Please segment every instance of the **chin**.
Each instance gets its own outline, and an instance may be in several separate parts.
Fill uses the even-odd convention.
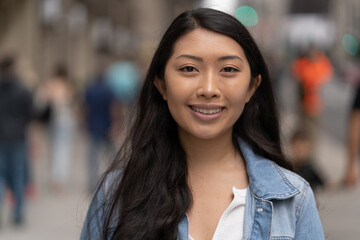
[[[210,140],[214,140],[219,138],[223,138],[227,136],[227,135],[232,136],[232,128],[221,128],[213,126],[200,126],[196,125],[198,126],[192,126],[187,128],[183,128],[179,127],[179,134],[180,134],[186,139]]]
[[[213,132],[205,131],[201,131],[199,132],[198,132],[191,134],[193,137],[201,140],[211,140],[222,137],[225,133],[226,132]]]

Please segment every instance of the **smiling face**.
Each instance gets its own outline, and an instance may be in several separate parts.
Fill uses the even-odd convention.
[[[242,48],[238,43],[228,36],[203,29],[198,28],[183,36],[175,43],[173,53],[166,64],[164,80],[155,79],[155,84],[164,98],[167,102],[171,115],[178,124],[180,140],[189,137],[193,137],[197,139],[213,139],[221,136],[228,135],[231,137],[233,126],[241,114],[246,103],[250,100],[261,80],[260,76],[255,79],[255,84],[250,84],[251,75],[250,72],[250,67]]]

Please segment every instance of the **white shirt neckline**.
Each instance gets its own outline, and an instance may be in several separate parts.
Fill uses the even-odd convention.
[[[242,239],[242,233],[243,235],[242,227],[237,227],[233,232],[230,225],[238,223],[242,225],[243,223],[245,205],[245,201],[248,187],[244,189],[238,189],[233,185],[232,190],[234,196],[233,199],[229,205],[225,210],[221,216],[218,223],[214,233],[213,240],[224,239],[229,239],[227,240],[235,239]],[[196,240],[191,237],[189,232],[188,236],[188,240]],[[229,237],[225,238],[220,238],[225,234],[231,237],[231,239]],[[233,219],[235,215],[235,223]],[[223,232],[226,231],[226,233]]]

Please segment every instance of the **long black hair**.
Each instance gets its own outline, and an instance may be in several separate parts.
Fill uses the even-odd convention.
[[[280,141],[278,118],[267,67],[261,53],[252,37],[244,26],[232,16],[216,10],[201,8],[182,13],[173,21],[165,33],[155,53],[147,73],[140,95],[132,127],[125,142],[113,163],[105,174],[101,186],[107,185],[105,192],[102,237],[107,240],[110,234],[113,239],[177,239],[177,226],[191,205],[192,199],[191,192],[187,184],[187,169],[185,153],[178,138],[177,125],[170,113],[166,103],[153,83],[156,77],[163,81],[166,63],[173,53],[174,44],[181,36],[197,28],[202,28],[228,36],[235,40],[243,49],[250,66],[252,80],[261,74],[262,82],[234,126],[233,139],[235,144],[236,138],[240,137],[250,145],[256,153],[269,159],[286,168],[290,167],[282,152]]]

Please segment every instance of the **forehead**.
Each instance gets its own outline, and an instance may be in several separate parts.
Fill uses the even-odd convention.
[[[232,55],[236,54],[246,60],[245,55],[243,49],[238,42],[231,38],[223,34],[218,33],[201,28],[197,28],[179,38],[175,43],[173,51],[173,56],[181,54],[188,53],[200,55],[206,55],[210,56],[212,55],[216,56],[227,55]]]

